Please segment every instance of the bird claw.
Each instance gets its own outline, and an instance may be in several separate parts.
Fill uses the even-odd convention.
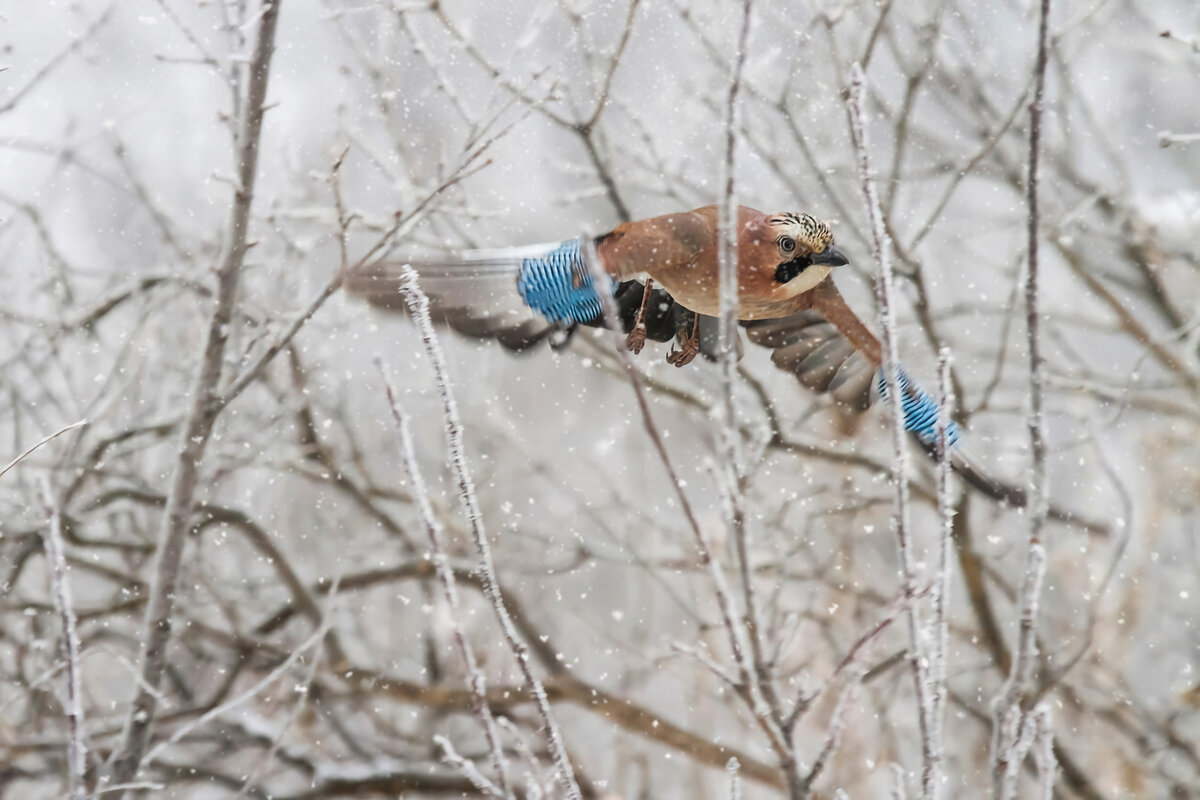
[[[647,336],[647,329],[644,322],[638,322],[629,333],[626,339],[626,345],[629,350],[636,355],[640,353],[645,344]]]
[[[693,338],[683,342],[683,346],[677,350],[673,349],[666,357],[667,362],[678,368],[686,365],[692,362],[699,352],[699,342]]]

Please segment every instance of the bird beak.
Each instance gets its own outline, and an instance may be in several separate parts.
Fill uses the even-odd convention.
[[[849,263],[848,260],[840,250],[834,246],[830,244],[823,253],[808,256],[811,264],[827,265],[832,267],[843,266]]]

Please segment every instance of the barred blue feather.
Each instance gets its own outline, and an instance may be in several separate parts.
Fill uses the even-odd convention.
[[[899,373],[899,380],[902,397],[902,409],[905,428],[914,433],[926,444],[935,444],[937,440],[937,418],[939,414],[939,405],[925,392],[908,378],[907,374],[901,369]],[[952,447],[958,443],[958,427],[952,420],[947,423],[947,441]],[[882,367],[877,374],[878,385],[881,396],[887,399],[888,395],[886,376]]]
[[[593,278],[584,261],[578,240],[569,240],[542,256],[526,258],[522,261],[518,278],[518,290],[525,304],[552,322],[561,324],[584,323],[599,317],[602,312],[601,301],[594,285]]]

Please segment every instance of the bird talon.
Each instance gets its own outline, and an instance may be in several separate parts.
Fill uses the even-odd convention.
[[[699,350],[699,343],[697,339],[693,338],[689,338],[678,351],[674,349],[667,355],[667,362],[678,368],[685,366],[693,361],[698,354]]]
[[[626,348],[636,355],[640,353],[645,344],[647,336],[647,330],[644,323],[640,322],[630,331],[626,339]]]
[[[676,332],[682,346],[677,350],[673,348],[667,357],[667,362],[679,368],[691,363],[699,352],[700,347],[699,336],[699,314],[693,314],[689,333],[684,337],[684,328],[681,328]]]

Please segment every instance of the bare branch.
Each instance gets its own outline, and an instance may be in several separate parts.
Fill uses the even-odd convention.
[[[513,797],[507,767],[495,720],[487,701],[486,679],[476,660],[474,651],[465,634],[458,595],[453,572],[443,541],[443,532],[432,507],[417,458],[408,417],[400,404],[397,393],[382,361],[377,359],[377,364],[383,376],[387,397],[399,434],[403,460],[431,549],[434,563],[448,610],[455,640],[461,655],[476,705],[475,712],[484,730],[492,759],[492,765],[500,784],[498,792],[489,780],[487,784],[499,797]]]
[[[1042,360],[1040,347],[1039,272],[1038,248],[1040,221],[1038,202],[1038,179],[1041,123],[1048,44],[1048,21],[1051,0],[1041,0],[1034,97],[1030,107],[1029,155],[1027,185],[1027,204],[1028,261],[1025,288],[1025,310],[1028,363],[1029,410],[1027,423],[1030,439],[1029,501],[1026,511],[1029,527],[1026,561],[1019,598],[1019,628],[1017,645],[1009,677],[994,703],[992,749],[993,797],[997,800],[1007,800],[1014,795],[1020,766],[1029,750],[1039,722],[1048,722],[1025,705],[1032,688],[1033,672],[1038,653],[1037,634],[1038,607],[1045,571],[1046,553],[1042,540],[1042,530],[1047,516],[1046,449],[1044,434]]]
[[[929,721],[930,748],[933,758],[927,769],[941,764],[944,753],[944,729],[945,719],[948,635],[947,608],[950,579],[949,553],[953,547],[954,505],[951,489],[950,443],[948,439],[949,425],[953,417],[954,399],[951,384],[951,356],[948,348],[942,348],[939,354],[939,411],[936,423],[937,477],[938,510],[941,524],[936,569],[933,581],[931,631],[927,678],[930,684],[931,711]],[[922,778],[925,785],[945,778],[944,771],[938,768],[935,773]],[[933,789],[935,796],[940,794],[943,787],[935,783]]]
[[[893,479],[896,507],[892,526],[896,537],[905,597],[910,647],[909,660],[913,675],[923,756],[923,797],[932,798],[942,783],[941,766],[931,735],[933,705],[926,671],[928,662],[924,651],[920,613],[916,603],[917,579],[909,527],[908,451],[901,399],[900,369],[897,348],[894,277],[888,252],[889,240],[884,228],[870,157],[862,102],[866,79],[860,65],[852,66],[850,87],[846,95],[864,200],[870,225],[875,259],[880,268],[876,283],[876,295],[883,331],[883,372],[889,399],[893,453]]]
[[[581,800],[581,794],[543,685],[533,672],[528,646],[515,627],[501,595],[490,545],[484,526],[463,444],[463,430],[444,357],[429,311],[429,300],[419,287],[416,272],[407,265],[400,276],[399,289],[416,322],[434,370],[436,383],[443,408],[445,431],[452,469],[458,484],[460,501],[472,533],[484,582],[485,594],[495,612],[503,633],[537,705],[564,792],[573,800]]]
[[[15,458],[0,470],[0,478],[23,461],[34,452],[46,444],[59,436],[72,430],[86,426],[90,422],[86,419],[81,419],[62,428],[44,437]]]
[[[248,231],[258,165],[259,148],[271,62],[275,47],[275,31],[282,0],[265,1],[249,78],[237,150],[238,181],[230,214],[229,235],[223,260],[217,274],[218,290],[192,395],[192,407],[180,442],[173,484],[163,516],[154,581],[143,627],[142,682],[128,713],[122,745],[112,753],[110,782],[119,784],[130,783],[137,775],[158,704],[156,692],[164,672],[179,570],[197,484],[199,466],[220,410],[219,381],[236,306],[240,276],[248,244]]]
[[[68,726],[68,792],[76,800],[82,800],[87,794],[85,779],[87,754],[84,738],[84,713],[82,705],[82,687],[80,661],[80,646],[76,628],[76,619],[69,580],[67,576],[59,506],[53,495],[48,481],[43,477],[39,482],[41,498],[48,522],[44,537],[44,545],[50,570],[52,592],[63,633],[63,652],[67,676],[66,711]]]

